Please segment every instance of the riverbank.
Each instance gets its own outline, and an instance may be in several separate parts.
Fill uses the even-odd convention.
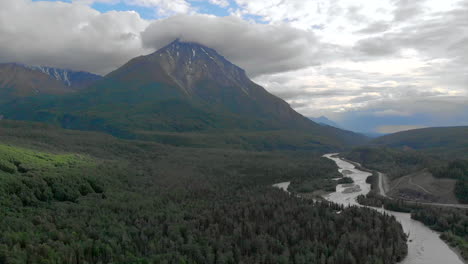
[[[375,177],[373,184],[371,184],[371,191],[379,195],[384,199],[388,199],[392,201],[397,201],[392,197],[386,194],[389,189],[388,179],[387,175],[383,173],[365,168],[359,163],[348,160],[338,155],[334,155],[333,157],[338,158],[342,160],[350,163],[354,165],[357,169],[362,170],[369,172],[372,172]],[[425,203],[408,200],[402,200],[410,206],[423,206],[457,208],[463,209],[468,208],[468,205],[452,204],[430,203]],[[454,251],[458,256],[464,263],[468,263],[466,259],[463,256],[462,252],[459,248],[455,246],[451,246],[446,239],[442,239],[452,251]],[[432,230],[440,236],[444,234],[436,230]]]
[[[375,209],[375,210],[392,215],[401,223],[404,230],[409,236],[408,248],[409,246],[408,256],[400,263],[407,264],[437,264],[441,263],[460,264],[465,264],[464,260],[452,249],[443,241],[439,238],[439,234],[425,226],[421,222],[411,219],[410,213],[401,213],[390,211],[383,209]],[[361,185],[361,191],[352,193],[342,193],[343,187],[339,187],[336,192],[326,196],[325,199],[341,204],[348,205],[355,205],[360,206],[356,201],[356,197],[360,195],[366,195],[370,190],[370,185],[364,181],[371,174],[357,169],[355,165],[351,163],[333,156],[330,154],[324,156],[335,161],[340,171],[345,170],[349,170],[354,173],[346,175],[354,179],[355,183]]]

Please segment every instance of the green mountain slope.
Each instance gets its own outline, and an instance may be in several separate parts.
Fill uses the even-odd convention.
[[[9,119],[41,121],[60,125],[65,128],[102,131],[124,138],[153,140],[175,145],[219,147],[248,145],[255,149],[266,149],[284,146],[289,149],[306,148],[314,148],[325,151],[363,142],[367,139],[361,135],[331,127],[320,126],[297,113],[284,101],[270,94],[264,89],[251,81],[242,69],[234,65],[213,50],[197,44],[176,41],[152,54],[135,58],[88,89],[72,95],[52,98],[29,98],[0,106],[0,113]]]
[[[373,140],[371,143],[377,145],[381,145],[396,148],[409,148],[422,151],[444,157],[453,158],[468,158],[468,126],[461,126],[459,127],[441,127],[417,129],[386,135]]]

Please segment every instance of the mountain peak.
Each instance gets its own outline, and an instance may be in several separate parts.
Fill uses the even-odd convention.
[[[196,51],[201,51],[206,54],[213,56],[221,57],[224,59],[226,59],[215,51],[215,50],[204,45],[196,42],[181,41],[180,39],[177,39],[155,52],[157,55],[157,53],[166,52],[171,52],[176,53],[182,51],[186,49],[189,49],[193,51],[192,56],[197,56]],[[195,53],[194,55],[193,53],[194,51]]]
[[[168,45],[149,55],[138,58],[131,64],[148,64],[156,70],[161,70],[173,84],[175,84],[186,93],[190,95],[194,93],[194,89],[200,82],[213,81],[219,85],[225,87],[242,87],[243,93],[249,94],[247,87],[251,86],[251,82],[244,70],[230,62],[213,49],[194,42],[184,42],[177,39]]]
[[[175,40],[169,44],[155,52],[146,56],[141,56],[133,59],[120,68],[105,77],[120,84],[126,83],[125,87],[133,87],[137,89],[135,83],[143,89],[166,89],[159,99],[171,96],[186,101],[197,102],[238,115],[244,116],[250,119],[255,117],[265,123],[269,123],[274,127],[308,127],[316,125],[297,113],[284,101],[270,94],[266,90],[249,79],[244,70],[230,62],[213,49],[197,43]]]
[[[322,116],[316,118],[312,117],[310,119],[315,122],[322,125],[332,126],[333,127],[340,128],[342,127],[335,122],[331,120],[325,116],[322,115]]]
[[[317,139],[323,137],[333,144],[334,140],[353,140],[360,137],[351,133],[328,127],[321,127],[293,110],[285,101],[269,93],[262,87],[250,80],[242,69],[231,63],[213,49],[194,43],[177,40],[149,55],[135,58],[108,75],[91,87],[77,96],[71,95],[61,103],[56,102],[54,98],[45,97],[29,98],[19,102],[14,101],[17,97],[38,94],[57,94],[52,88],[56,85],[62,92],[64,85],[41,71],[18,67],[18,71],[10,70],[7,66],[3,76],[0,66],[0,80],[4,79],[5,89],[0,89],[0,99],[7,103],[2,106],[0,110],[5,117],[12,119],[44,120],[44,115],[49,120],[55,120],[65,127],[106,131],[115,135],[132,138],[139,136],[157,135],[157,131],[175,132],[212,131],[278,131],[267,136],[275,137],[283,130],[304,132],[315,135]],[[17,72],[27,72],[28,78],[11,78],[21,75]],[[18,87],[18,92],[8,97],[11,87]],[[37,112],[35,109],[48,109],[51,105],[55,108],[45,112]],[[307,143],[316,146],[315,140]],[[38,88],[49,88],[42,91]],[[29,106],[34,105],[34,110]]]

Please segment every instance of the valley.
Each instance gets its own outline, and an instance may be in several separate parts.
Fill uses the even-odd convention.
[[[451,249],[440,239],[438,234],[416,220],[412,219],[409,213],[401,213],[378,208],[378,211],[392,215],[401,223],[406,234],[408,234],[408,255],[399,263],[410,264],[433,264],[446,262],[455,264],[458,263],[462,264],[466,262]],[[366,178],[371,174],[357,169],[351,164],[329,154],[326,157],[335,161],[339,167],[340,171],[345,170],[349,170],[353,172],[347,175],[353,178],[355,184],[361,186],[359,191],[351,193],[343,193],[343,188],[337,188],[337,191],[324,197],[328,200],[342,204],[352,204],[357,205],[356,198],[360,195],[366,195],[370,190],[370,184],[366,183]]]
[[[439,232],[466,256],[463,213],[453,210],[454,219],[446,219],[441,212],[412,207],[422,202],[461,204],[466,195],[465,163],[452,158],[461,151],[458,140],[463,140],[464,128],[448,128],[455,141],[446,145],[445,156],[435,156],[429,148],[435,145],[440,151],[440,137],[430,132],[434,143],[410,145],[416,138],[406,141],[396,134],[372,140],[363,135],[313,121],[297,112],[287,103],[251,80],[244,70],[229,61],[213,49],[200,44],[177,39],[151,54],[134,58],[114,71],[104,76],[49,67],[37,67],[14,64],[0,64],[0,208],[0,263],[316,263],[337,264],[360,263],[430,263],[438,263],[440,256],[432,254],[437,248],[446,258],[459,259],[432,231],[410,217],[408,213]],[[388,174],[388,185],[380,181],[369,184],[369,173],[358,170],[352,164],[323,153],[341,152],[343,156],[368,168]],[[361,207],[359,203],[403,210],[404,214]],[[423,240],[434,248],[424,254]],[[382,195],[378,194],[372,184],[381,185]]]
[[[0,0],[0,264],[466,264],[468,259],[468,41],[468,0],[384,0],[376,1],[233,0]]]
[[[329,151],[333,148],[342,148],[350,143],[356,145],[368,141],[365,136],[333,127],[316,124],[295,111],[283,100],[274,96],[248,78],[244,70],[228,61],[214,50],[196,43],[186,43],[176,40],[152,54],[135,58],[103,78],[93,83],[86,89],[63,95],[55,93],[14,98],[0,105],[0,113],[6,119],[44,122],[70,129],[99,131],[108,133],[121,138],[147,140],[178,146],[217,147],[265,149],[270,150],[277,148]]]
[[[261,263],[318,262],[324,259],[334,263],[344,263],[349,258],[363,263],[371,259],[383,259],[394,262],[405,254],[406,244],[400,227],[391,219],[378,213],[357,208],[345,208],[339,205],[302,200],[270,187],[275,182],[290,181],[299,182],[335,178],[339,175],[333,162],[311,153],[259,152],[236,150],[174,147],[151,142],[123,140],[102,133],[67,130],[37,123],[2,120],[0,124],[0,158],[9,162],[0,169],[0,205],[2,214],[0,229],[0,259],[5,263],[52,263],[57,262],[178,263],[182,261],[201,263],[215,263],[220,259],[228,263]],[[351,247],[356,241],[373,241],[359,245],[358,251]],[[368,229],[372,222],[386,222]],[[354,225],[345,220],[351,217],[357,221]],[[375,234],[386,239],[376,239]],[[389,248],[385,253],[380,247]],[[387,253],[397,251],[398,255]]]

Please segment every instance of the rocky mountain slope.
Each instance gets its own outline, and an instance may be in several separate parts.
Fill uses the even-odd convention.
[[[87,72],[81,71],[73,71],[73,70],[57,68],[44,66],[25,66],[33,70],[40,71],[63,83],[68,87],[75,90],[82,89],[86,88],[93,83],[103,78],[102,76]]]
[[[0,64],[0,103],[4,103],[19,98],[41,95],[52,95],[50,94],[58,95],[67,93],[68,91],[63,83],[39,71],[33,70],[18,64],[9,63],[7,64]]]

